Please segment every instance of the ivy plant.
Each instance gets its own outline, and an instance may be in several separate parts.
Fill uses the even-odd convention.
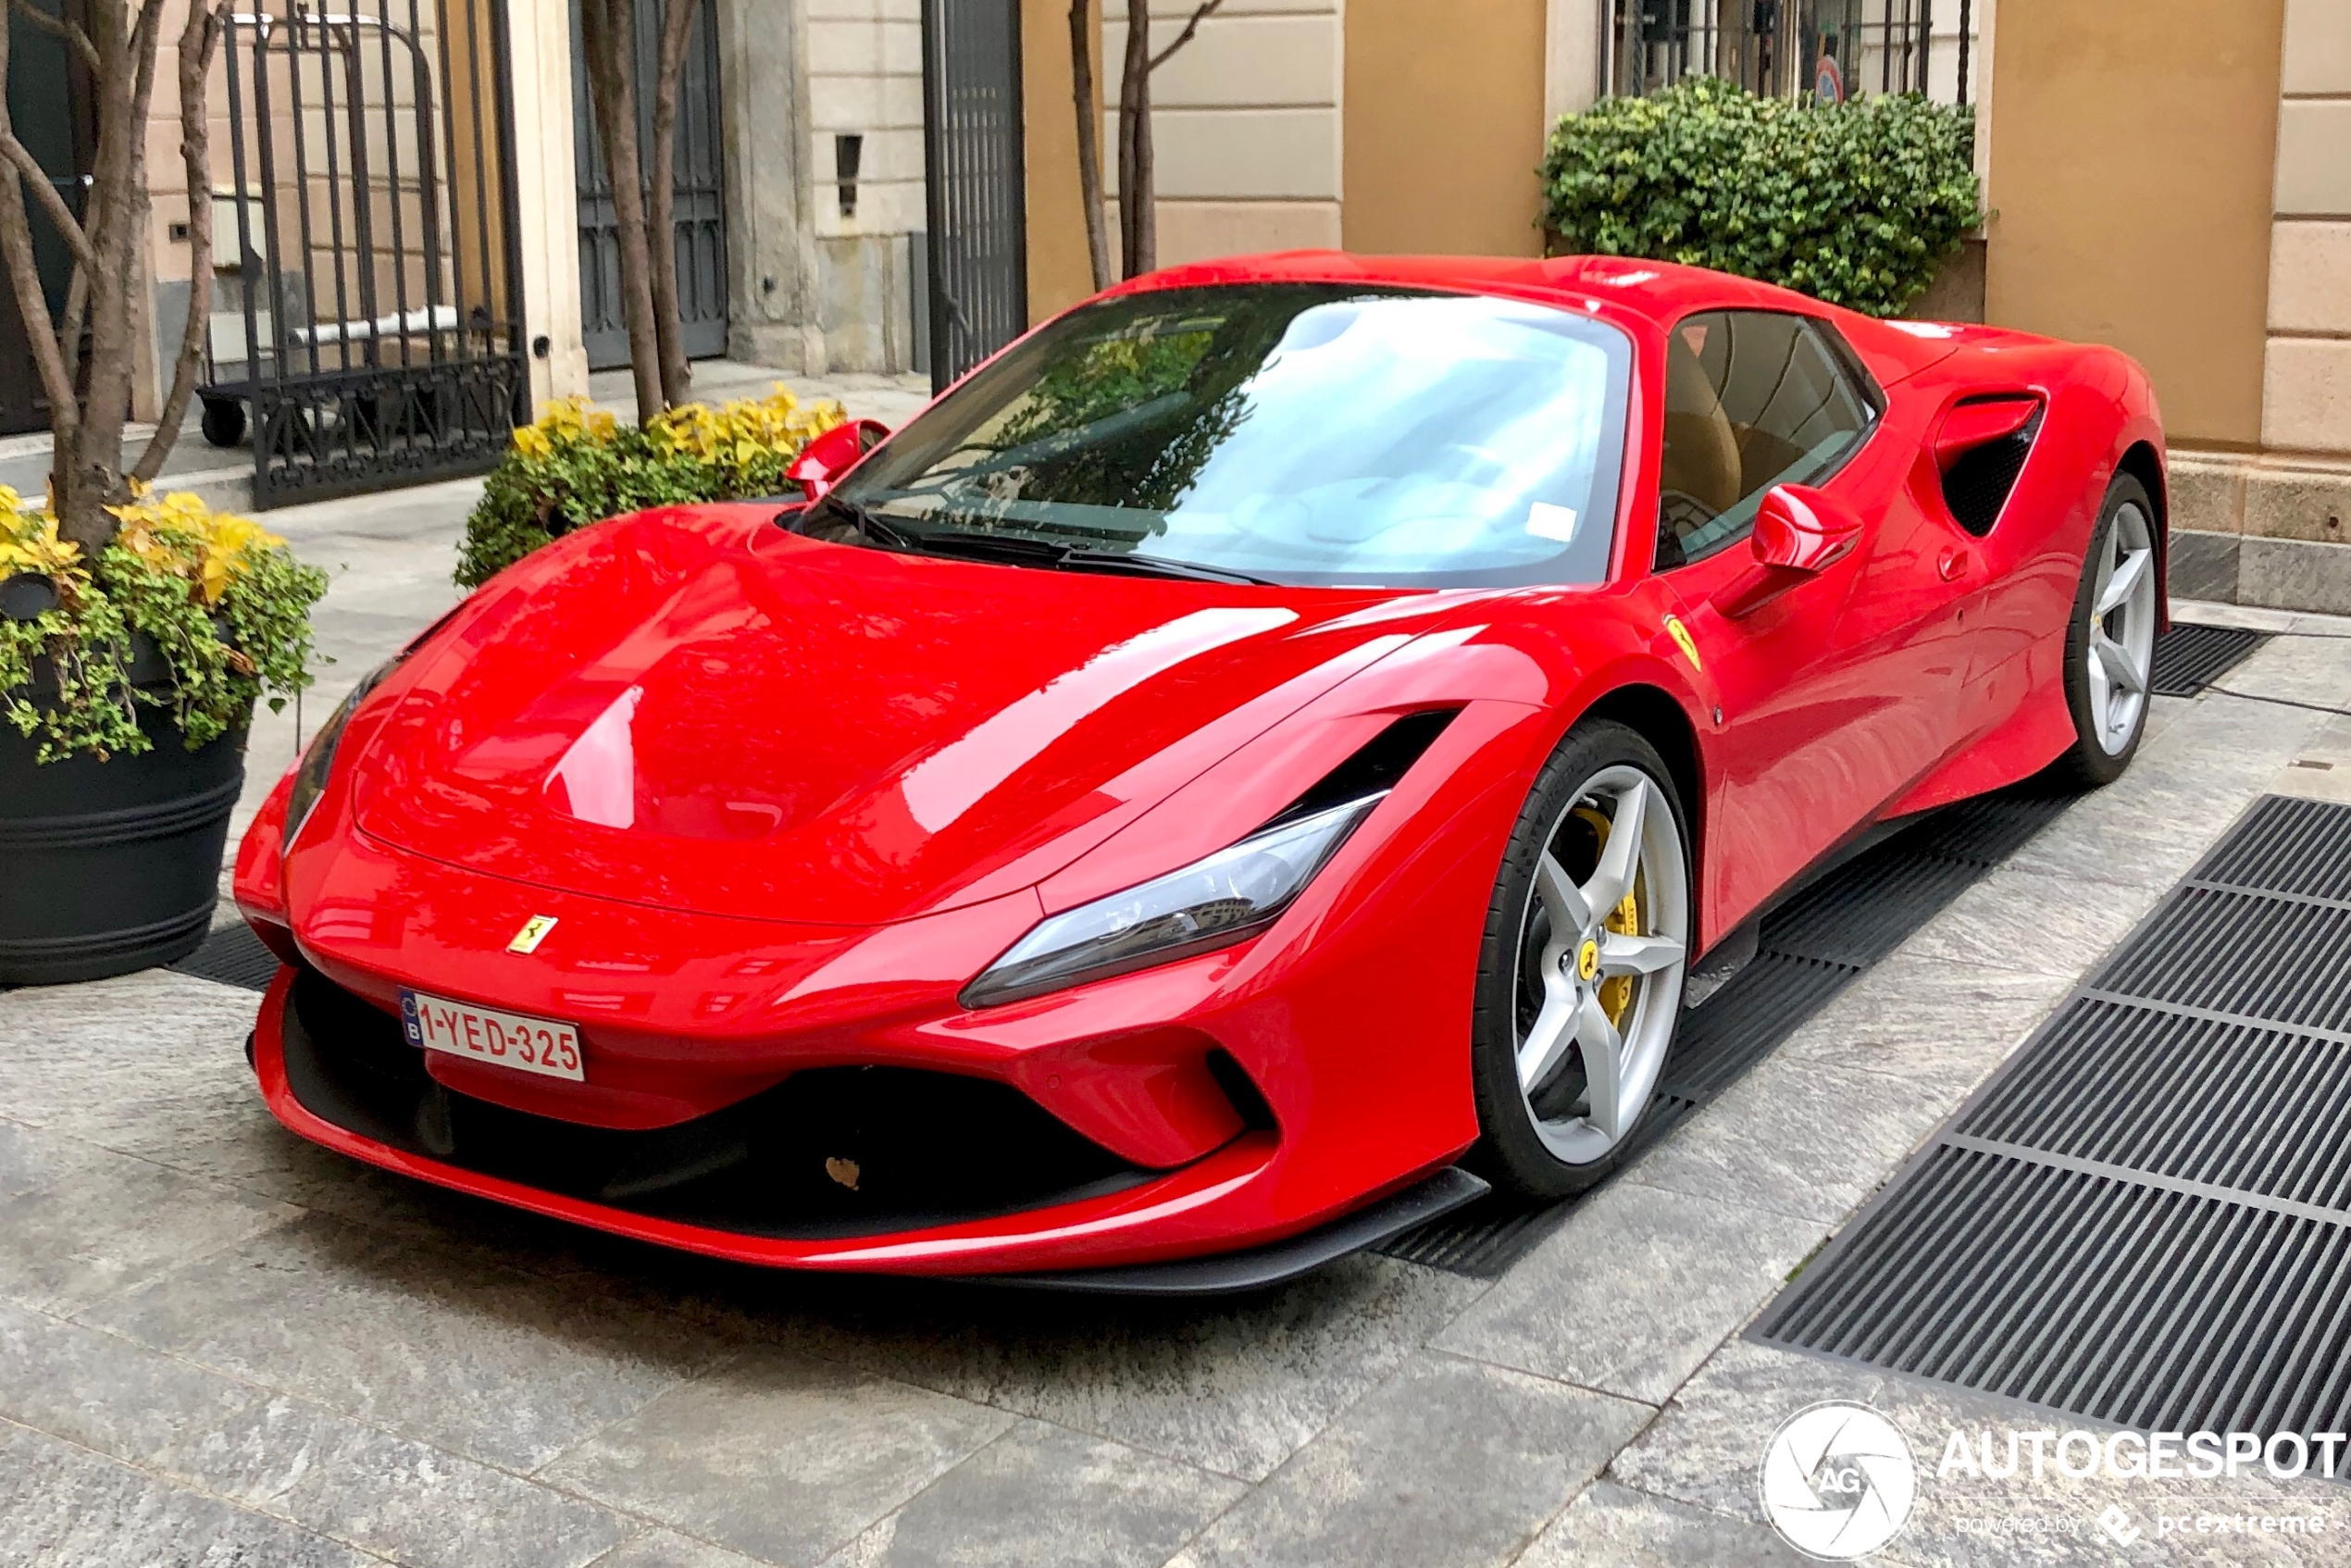
[[[1881,317],[1897,315],[1928,287],[1943,261],[1984,218],[1972,166],[1972,111],[1937,106],[1916,94],[1886,95],[1832,106],[1759,96],[1719,78],[1692,78],[1650,96],[1611,98],[1561,120],[1550,136],[1542,169],[1545,222],[1561,251],[1635,256],[1705,267],[1785,286],[1836,305]]]
[[[56,516],[0,486],[0,579],[8,590],[0,621],[0,718],[34,743],[38,761],[143,753],[153,746],[142,713],[161,713],[193,751],[241,727],[265,694],[273,710],[312,681],[310,609],[327,589],[326,574],[297,562],[283,541],[246,518],[213,511],[194,494],[137,495],[130,504],[107,508],[118,525],[113,541],[93,559],[59,534]],[[135,670],[142,639],[152,645],[166,673],[160,679],[139,679]]]

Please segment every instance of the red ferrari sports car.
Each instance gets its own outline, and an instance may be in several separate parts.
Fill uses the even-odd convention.
[[[1180,268],[1126,283],[1035,329],[893,433],[846,426],[802,454],[807,502],[678,506],[580,529],[509,569],[357,687],[277,790],[240,851],[236,898],[284,965],[262,1004],[254,1060],[270,1110],[295,1133],[384,1168],[606,1230],[754,1263],[1175,1288],[1276,1277],[1495,1187],[1540,1200],[1599,1180],[1643,1123],[1697,963],[1735,951],[1761,912],[1877,826],[2054,767],[2096,784],[2125,767],[2141,737],[2164,574],[2163,439],[2146,378],[2121,354],[1972,326],[1872,320],[1734,277],[1628,259],[1380,259],[1303,253]]]

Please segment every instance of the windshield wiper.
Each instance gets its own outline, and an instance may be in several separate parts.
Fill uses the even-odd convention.
[[[1275,586],[1270,579],[1192,562],[1072,547],[1066,547],[1059,564],[1082,569],[1125,571],[1138,575],[1243,585]]]
[[[1270,586],[1270,580],[1200,564],[1058,543],[1015,535],[992,534],[964,529],[935,529],[924,535],[919,546],[933,553],[965,554],[974,557],[1051,567],[1128,573],[1134,575],[1246,585]]]
[[[916,535],[862,504],[847,498],[836,490],[829,492],[802,514],[800,531],[805,532],[808,521],[819,514],[829,513],[849,522],[863,536],[873,542],[893,550],[915,552],[924,549],[924,543]]]

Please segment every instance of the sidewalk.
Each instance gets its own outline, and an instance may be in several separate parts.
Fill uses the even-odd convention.
[[[240,1053],[254,995],[169,972],[0,996],[0,1547],[37,1542],[56,1565],[166,1559],[185,1540],[267,1562],[707,1568],[981,1562],[1201,1568],[1794,1564],[1761,1516],[1755,1477],[1773,1429],[1816,1400],[1864,1400],[1901,1425],[1929,1474],[1909,1527],[1878,1561],[1912,1565],[2112,1562],[2104,1537],[1987,1540],[1930,1477],[1949,1427],[2071,1425],[1988,1399],[1745,1341],[1744,1325],[2259,792],[2322,793],[2351,773],[2351,719],[2217,692],[2158,702],[2150,740],[2122,782],[2079,802],[1493,1281],[1362,1254],[1282,1289],[1238,1300],[1136,1302],[772,1275],[632,1246],[396,1180],[290,1139],[260,1109]],[[319,517],[304,541],[352,564],[329,625],[351,668],[445,604],[447,548],[463,486]],[[2351,684],[2351,621],[2183,605],[2186,615],[2324,634],[2274,641],[2226,678],[2233,691],[2333,708]],[[2174,1565],[2351,1563],[2342,1529],[2302,1538],[2144,1535],[2125,1560]],[[2147,1507],[2145,1488],[2021,1478],[1968,1488],[1974,1510],[2090,1516],[2111,1499]],[[2255,1479],[2176,1485],[2178,1507],[2333,1512],[2339,1487]]]

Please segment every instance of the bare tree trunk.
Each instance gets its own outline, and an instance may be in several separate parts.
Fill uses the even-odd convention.
[[[676,131],[680,86],[686,55],[691,44],[698,0],[667,0],[661,35],[659,67],[652,109],[648,243],[652,267],[653,299],[659,337],[659,369],[665,401],[674,407],[690,398],[690,370],[682,344],[682,311],[678,277],[674,210]]]
[[[1106,230],[1100,151],[1101,120],[1093,77],[1093,30],[1091,24],[1091,0],[1071,0],[1069,22],[1076,124],[1078,168],[1094,290],[1105,290],[1113,281]]]
[[[95,144],[86,202],[78,219],[18,137],[0,101],[0,250],[50,411],[53,443],[50,498],[63,534],[93,556],[111,542],[119,526],[105,508],[129,500],[132,482],[151,480],[171,448],[190,394],[209,315],[210,251],[207,70],[224,27],[225,0],[196,0],[178,46],[182,151],[190,195],[193,278],[171,391],[158,429],[134,469],[124,471],[122,444],[137,364],[135,291],[143,278],[139,249],[150,218],[145,147],[165,0],[104,0],[86,8],[90,31],[19,0],[6,0],[6,9],[66,41],[90,73],[94,102]],[[36,269],[27,190],[75,259],[64,309],[52,317]],[[9,71],[6,28],[0,25],[0,83]],[[81,347],[86,323],[90,341],[86,362]]]
[[[1123,65],[1119,123],[1119,178],[1123,276],[1132,278],[1155,268],[1155,195],[1150,98],[1149,0],[1127,0],[1127,32]]]
[[[207,84],[211,60],[226,28],[222,13],[199,3],[191,9],[178,46],[177,77],[180,100],[182,158],[189,197],[190,299],[170,386],[155,432],[129,477],[135,482],[152,482],[175,442],[193,392],[210,317],[213,243]]]
[[[1225,0],[1202,0],[1177,36],[1154,56],[1149,43],[1149,0],[1128,0],[1128,30],[1122,73],[1120,150],[1121,225],[1126,275],[1131,277],[1156,268],[1155,160],[1152,137],[1150,82],[1151,74],[1191,42],[1204,19],[1220,8]],[[1081,140],[1081,176],[1085,146]]]
[[[665,407],[660,371],[660,343],[653,294],[642,176],[638,156],[637,114],[633,77],[634,29],[633,0],[580,0],[583,44],[595,118],[616,208],[621,288],[640,423],[651,419]]]
[[[134,111],[136,84],[130,60],[133,31],[122,6],[103,3],[89,7],[92,39],[105,66],[93,78],[96,133],[89,201],[102,220],[89,236],[90,348],[83,380],[80,425],[72,449],[56,448],[51,483],[61,532],[93,555],[112,539],[118,525],[103,509],[129,498],[121,469],[122,432],[127,420],[133,360],[128,291],[136,258],[136,219],[144,201],[135,183],[136,145],[144,136]]]

